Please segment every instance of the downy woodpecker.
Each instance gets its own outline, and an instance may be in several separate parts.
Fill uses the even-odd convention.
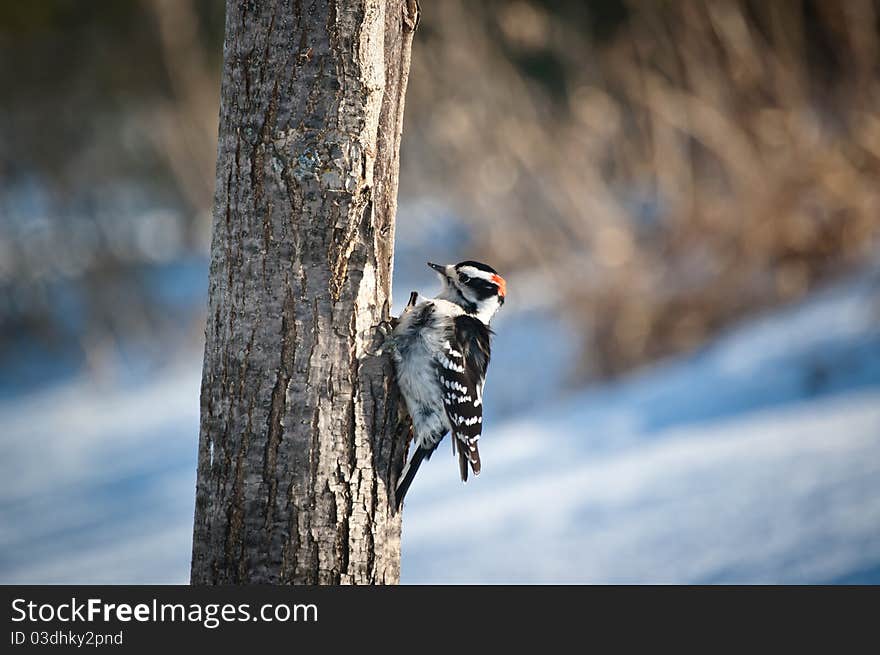
[[[491,267],[475,261],[464,261],[454,265],[427,264],[439,274],[443,287],[435,298],[408,305],[386,341],[394,361],[397,380],[413,422],[413,454],[402,470],[396,490],[396,503],[399,507],[422,461],[429,458],[445,435],[451,431],[453,435],[453,452],[458,451],[461,481],[467,481],[469,469],[478,476],[481,466],[478,443],[482,428],[482,393],[490,356],[490,320],[505,301],[506,281]]]

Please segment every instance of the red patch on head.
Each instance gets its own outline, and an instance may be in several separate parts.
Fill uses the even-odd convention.
[[[498,286],[498,294],[503,298],[506,294],[506,281],[500,276],[496,274],[493,274],[490,279]]]

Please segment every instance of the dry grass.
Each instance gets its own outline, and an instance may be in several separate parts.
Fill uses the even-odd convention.
[[[808,3],[634,3],[612,36],[598,42],[585,37],[575,8],[559,2],[551,13],[535,2],[487,2],[480,11],[471,3],[450,0],[432,5],[425,17],[425,34],[415,52],[408,105],[403,190],[438,195],[455,204],[476,230],[483,255],[506,270],[536,270],[571,302],[559,304],[584,331],[584,374],[609,376],[659,356],[689,348],[749,310],[798,298],[825,277],[859,263],[875,252],[880,224],[880,109],[877,78],[878,44],[876,4],[867,1]],[[531,77],[522,71],[544,64],[544,77]]]
[[[731,1],[585,3],[581,0],[440,0],[424,3],[408,92],[401,186],[403,199],[434,197],[457,210],[469,224],[477,245],[468,255],[484,258],[517,277],[511,301],[540,298],[580,328],[584,376],[609,376],[667,354],[695,347],[719,328],[758,308],[796,299],[823,280],[876,255],[880,222],[880,117],[878,3],[867,0],[788,2]],[[74,268],[95,297],[90,315],[115,308],[91,281],[111,269],[118,278],[144,227],[117,214],[105,191],[167,180],[182,203],[172,227],[183,247],[204,247],[214,177],[219,61],[209,39],[219,39],[218,5],[202,0],[145,0],[112,13],[94,11],[65,46],[83,49],[74,65],[43,66],[38,57],[55,54],[50,31],[17,40],[0,30],[0,45],[15,53],[26,45],[31,68],[62,77],[43,87],[38,80],[0,105],[8,124],[0,152],[0,175],[10,164],[36,169],[41,181],[60,180],[58,207],[99,206],[114,216],[106,225],[87,216],[74,222],[65,210],[41,217],[53,239],[44,251],[76,252],[78,224],[100,234]],[[48,318],[52,313],[33,299],[44,278],[69,276],[61,258],[44,256],[37,240],[0,225],[0,293],[22,298],[20,314]],[[55,6],[58,37],[67,33],[64,5]],[[4,9],[4,16],[35,21],[31,11]],[[7,65],[0,72],[18,81],[19,67]],[[116,25],[138,37],[111,38]],[[82,38],[91,32],[102,35],[93,48]],[[65,106],[61,122],[43,120]],[[0,306],[0,342],[5,324]]]

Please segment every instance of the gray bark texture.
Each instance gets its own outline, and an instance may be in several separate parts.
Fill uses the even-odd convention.
[[[419,12],[416,0],[228,0],[227,5],[207,329],[201,397],[201,416],[191,578],[193,584],[253,583],[358,584],[396,583],[399,579],[400,516],[392,511],[393,481],[404,459],[404,428],[389,360],[365,355],[376,325],[389,315],[400,139],[412,39]]]

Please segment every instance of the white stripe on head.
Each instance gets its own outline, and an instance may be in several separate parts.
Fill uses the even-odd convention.
[[[458,269],[459,273],[462,273],[472,278],[480,278],[492,282],[493,273],[479,269],[473,266],[467,265]]]

